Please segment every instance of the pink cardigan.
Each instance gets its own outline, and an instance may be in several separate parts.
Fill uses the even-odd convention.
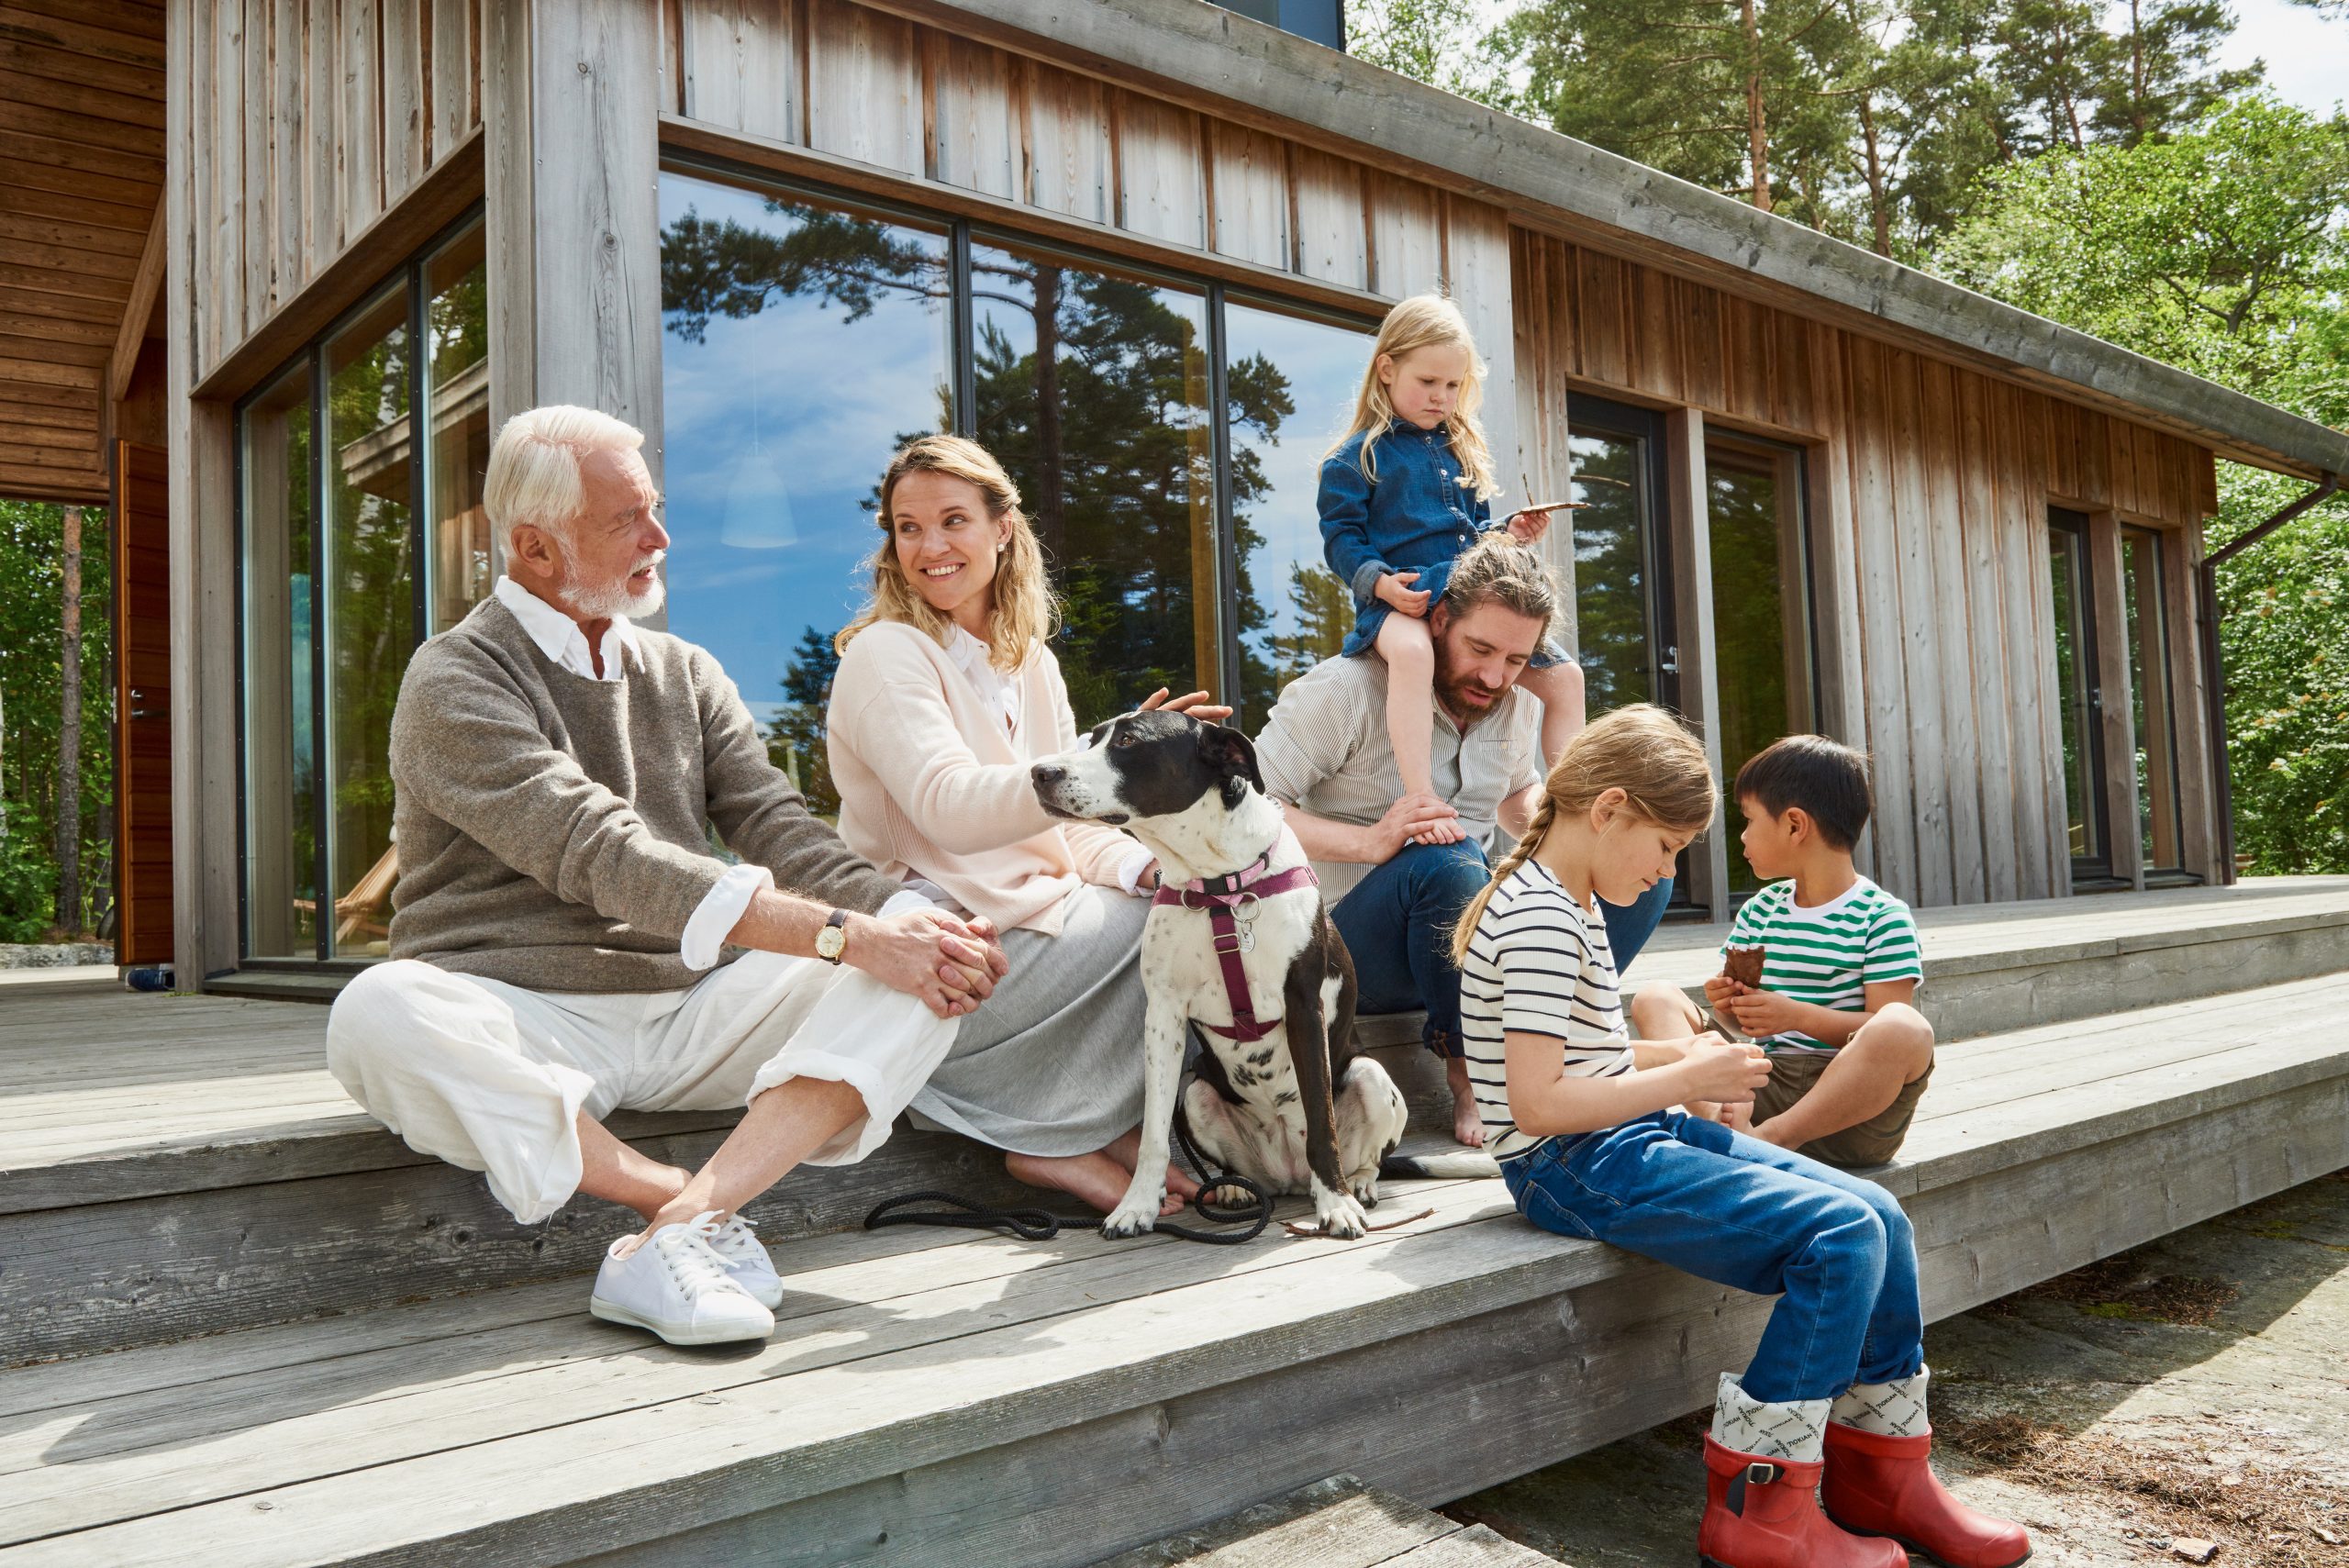
[[[1135,847],[1131,840],[1104,825],[1062,821],[1044,813],[1030,784],[1030,762],[1074,746],[1075,727],[1057,661],[1041,645],[1006,679],[1019,686],[1023,719],[1018,736],[1009,735],[944,648],[910,624],[880,621],[860,633],[841,658],[828,711],[829,751],[833,777],[842,800],[839,830],[851,848],[891,875],[918,874],[937,884],[963,906],[1008,929],[1019,927],[1056,935],[1063,926],[1064,900],[1085,882],[1118,889],[1119,866]]]

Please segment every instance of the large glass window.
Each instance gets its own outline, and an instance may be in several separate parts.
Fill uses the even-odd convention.
[[[312,366],[305,361],[255,397],[243,415],[243,686],[247,828],[244,840],[246,952],[263,957],[313,957],[317,950],[317,834],[313,689],[316,620],[313,586]]]
[[[1159,685],[1216,689],[1256,723],[1284,681],[1337,648],[1353,611],[1321,566],[1314,496],[1321,452],[1344,419],[1367,346],[1367,328],[1225,297],[1221,286],[842,195],[771,187],[682,162],[662,172],[664,481],[672,555],[670,628],[710,648],[734,674],[777,760],[820,811],[838,804],[826,768],[822,714],[835,665],[830,639],[867,598],[876,483],[893,448],[925,430],[961,430],[999,456],[1021,491],[1065,610],[1057,653],[1080,719],[1110,714]]]
[[[1808,577],[1803,523],[1801,453],[1764,443],[1716,439],[1707,443],[1707,521],[1713,610],[1714,697],[1723,773],[1731,780],[1752,756],[1785,736],[1813,728]],[[1760,885],[1733,831],[1728,837],[1730,890],[1732,895],[1757,891]]]
[[[1373,339],[1373,328],[1231,301],[1225,307],[1226,402],[1231,443],[1230,485],[1237,563],[1238,722],[1252,728],[1262,724],[1281,687],[1322,660],[1336,655],[1356,617],[1350,592],[1326,566],[1318,510],[1319,470],[1328,449],[1351,421]]]
[[[2137,787],[2142,864],[2149,871],[2174,871],[2184,863],[2179,831],[2179,791],[2176,753],[2169,636],[2164,595],[2163,536],[2152,529],[2125,526],[2120,529],[2134,738],[2133,759]]]
[[[1004,463],[1020,490],[1063,603],[1064,627],[1056,651],[1075,714],[1103,717],[1160,684],[1179,692],[1199,678],[1216,686],[1218,630],[1213,437],[1208,389],[1207,293],[1022,246],[978,241],[970,250],[974,339],[973,435]]]
[[[388,284],[333,328],[239,412],[241,486],[245,957],[249,959],[369,959],[385,952],[396,863],[387,751],[392,710],[408,658],[426,631],[451,626],[487,590],[492,548],[480,507],[488,412],[483,247],[477,221],[403,268]]]
[[[2110,865],[2106,838],[2100,686],[2097,673],[2097,642],[2088,543],[2089,520],[2085,515],[2062,508],[2050,509],[2051,581],[2069,840],[2076,878],[2108,876]]]
[[[1570,400],[1568,446],[1574,470],[1570,498],[1585,506],[1565,515],[1573,530],[1577,656],[1585,673],[1586,710],[1595,717],[1634,702],[1677,705],[1677,665],[1669,595],[1659,591],[1668,583],[1660,422],[1651,412],[1576,395]]]
[[[667,579],[670,628],[713,651],[768,735],[770,753],[820,811],[837,809],[823,743],[823,713],[836,659],[831,639],[865,602],[876,544],[876,484],[893,450],[916,435],[956,428],[954,312],[949,236],[945,228],[858,206],[814,203],[673,171],[662,176],[663,484],[673,550]]]

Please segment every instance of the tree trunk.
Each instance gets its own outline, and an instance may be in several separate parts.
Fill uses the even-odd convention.
[[[1874,250],[1881,256],[1889,257],[1889,213],[1878,138],[1873,113],[1873,95],[1871,92],[1862,94],[1859,100],[1859,115],[1864,132],[1866,167],[1874,235]]]
[[[79,855],[81,686],[81,577],[82,507],[69,505],[63,510],[61,679],[61,718],[58,746],[58,778],[55,827],[55,856],[58,866],[57,920],[69,940],[83,929]]]
[[[1034,303],[1035,361],[1038,406],[1036,430],[1037,459],[1034,528],[1048,568],[1056,572],[1063,568],[1066,533],[1062,472],[1063,422],[1057,363],[1057,318],[1062,276],[1059,267],[1040,263],[1035,267]]]
[[[2144,104],[2145,89],[2144,60],[2140,15],[2140,0],[2131,0],[2132,95],[2132,121],[2135,140],[2142,142],[2145,135]]]
[[[1762,66],[1756,0],[1741,0],[1741,9],[1747,50],[1745,63],[1749,152],[1753,205],[1765,213],[1772,210]]]

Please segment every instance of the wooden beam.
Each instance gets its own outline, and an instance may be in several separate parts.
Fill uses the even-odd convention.
[[[2103,751],[2105,804],[2108,821],[2108,854],[2112,873],[2142,890],[2145,881],[2139,827],[2140,803],[2134,764],[2134,717],[2119,520],[2110,509],[2089,512],[2087,562],[2096,626],[2096,648],[2081,651],[2094,662],[2099,694],[2099,723]]]
[[[110,490],[103,470],[77,471],[28,467],[0,462],[0,494],[11,499],[105,505]]]
[[[1704,415],[1687,407],[1665,414],[1668,478],[1680,713],[1700,734],[1712,773],[1719,779],[1723,763],[1720,735],[1709,517]],[[1712,825],[1690,850],[1692,901],[1717,921],[1730,918],[1726,840],[1727,802],[1718,800]]]
[[[163,282],[168,251],[165,228],[166,208],[158,201],[137,272],[132,280],[131,292],[115,337],[106,391],[110,401],[118,401],[125,395]]]
[[[299,348],[383,282],[385,274],[437,232],[455,220],[480,198],[483,164],[483,137],[478,131],[417,181],[410,196],[346,244],[330,262],[239,343],[228,350],[192,390],[197,398],[233,398],[250,390]]]

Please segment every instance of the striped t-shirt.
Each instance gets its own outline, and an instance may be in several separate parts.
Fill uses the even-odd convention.
[[[1631,1072],[1634,1064],[1619,1001],[1617,981],[1603,920],[1579,904],[1548,869],[1529,859],[1497,887],[1485,908],[1461,968],[1461,1029],[1467,1068],[1486,1132],[1486,1149],[1498,1161],[1522,1157],[1548,1140],[1520,1132],[1510,1113],[1506,1086],[1505,1043],[1507,1031],[1525,1031],[1558,1040],[1565,1076],[1601,1077]]]
[[[1765,949],[1762,988],[1794,1000],[1847,1012],[1865,1012],[1866,984],[1922,979],[1918,931],[1907,904],[1862,875],[1848,891],[1825,904],[1806,907],[1796,903],[1793,880],[1769,884],[1740,906],[1724,949],[1762,945]],[[1831,1053],[1834,1049],[1797,1029],[1763,1040],[1765,1049]]]

